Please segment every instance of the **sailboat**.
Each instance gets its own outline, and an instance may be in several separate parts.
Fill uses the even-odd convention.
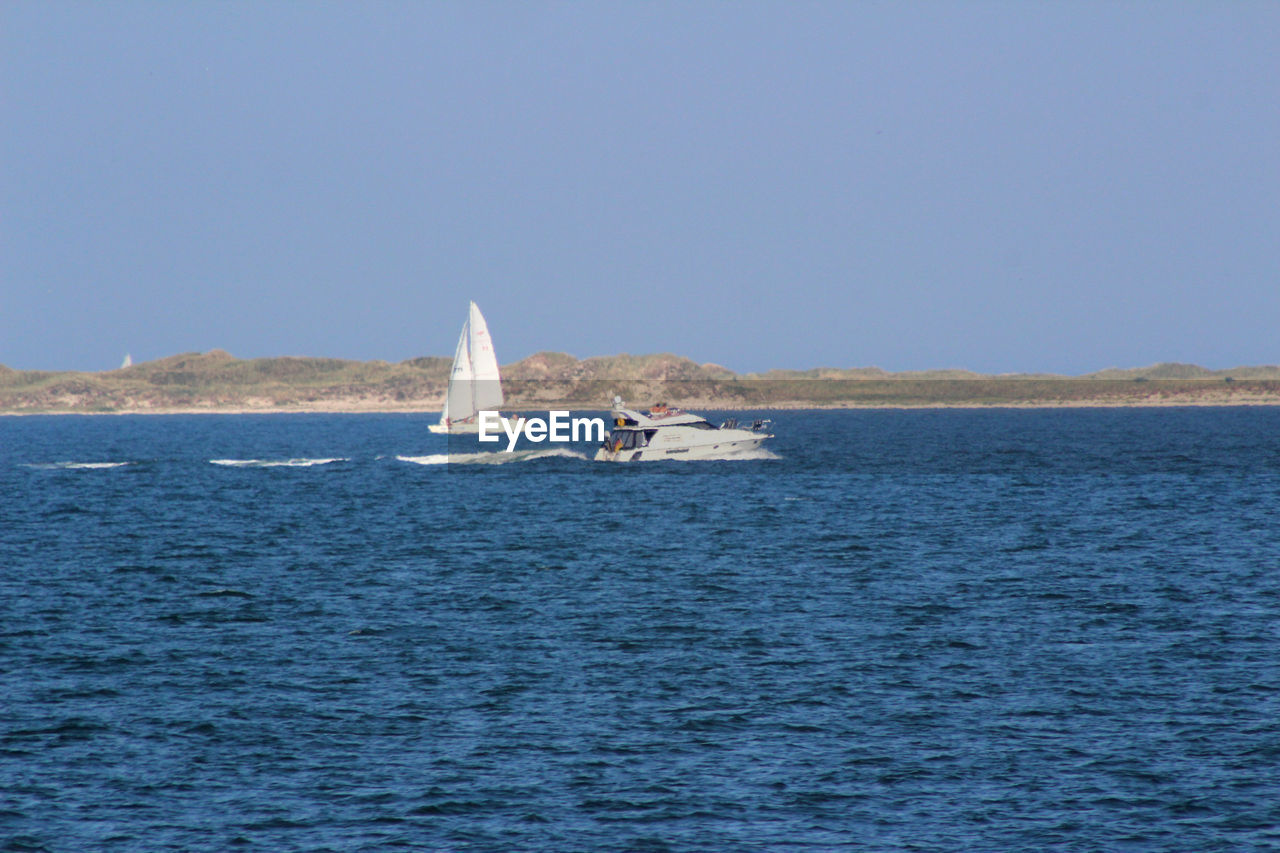
[[[487,324],[477,305],[471,301],[468,316],[462,327],[453,362],[445,401],[439,423],[429,426],[430,432],[447,434],[474,433],[479,432],[478,411],[496,411],[504,401],[497,360]],[[522,418],[500,418],[516,429],[522,427]]]

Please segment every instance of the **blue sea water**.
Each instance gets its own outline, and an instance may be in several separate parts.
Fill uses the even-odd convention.
[[[492,465],[430,465],[401,460],[446,452],[427,415],[0,417],[0,841],[6,850],[362,850],[525,851],[1028,850],[1237,851],[1280,847],[1280,408],[775,412],[774,460],[606,465],[569,455]]]

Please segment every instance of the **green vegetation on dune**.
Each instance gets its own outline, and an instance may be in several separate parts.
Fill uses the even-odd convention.
[[[582,381],[625,378],[639,380],[688,380],[699,381],[732,379],[737,375],[726,368],[712,364],[699,364],[689,359],[668,353],[644,355],[621,354],[613,356],[593,357],[581,360],[565,353],[541,352],[501,369],[504,379],[523,380]]]
[[[1269,366],[1214,370],[1183,364],[1161,364],[1135,369],[1109,369],[1080,377],[1022,374],[990,376],[959,370],[888,372],[878,368],[779,370],[742,375],[716,364],[701,364],[673,354],[619,355],[579,359],[563,353],[541,352],[502,368],[509,408],[604,407],[614,393],[640,405],[662,399],[681,405],[726,408],[829,406],[1026,405],[1142,405],[1190,403],[1280,403],[1280,367]],[[452,361],[446,357],[421,357],[397,363],[306,357],[240,359],[218,349],[207,353],[184,353],[101,373],[20,371],[0,366],[0,413],[209,410],[436,410],[443,398]]]
[[[1126,369],[1111,368],[1089,374],[1080,378],[1091,379],[1128,380],[1141,378],[1152,380],[1200,379],[1204,380],[1217,379],[1273,380],[1280,379],[1280,366],[1271,365],[1257,366],[1244,366],[1228,369],[1210,370],[1193,364],[1173,363],[1160,363],[1149,367]]]
[[[19,371],[14,375],[0,375],[0,411],[84,411],[200,409],[266,409],[321,406],[330,402],[356,408],[431,407],[440,398],[447,382],[448,359],[428,359],[423,366],[302,357],[239,359],[217,350],[209,353],[186,353],[101,373]]]

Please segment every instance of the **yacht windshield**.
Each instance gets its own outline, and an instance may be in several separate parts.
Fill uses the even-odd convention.
[[[608,444],[619,449],[633,449],[637,447],[643,447],[647,446],[648,442],[643,432],[632,430],[616,429],[609,435]]]

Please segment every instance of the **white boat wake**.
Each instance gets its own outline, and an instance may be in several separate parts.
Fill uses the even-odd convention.
[[[494,465],[550,458],[563,458],[589,461],[589,457],[582,453],[562,448],[504,451],[446,454],[433,454],[422,456],[396,455],[396,460],[422,465],[469,464],[485,464]]]
[[[22,467],[39,470],[93,470],[117,468],[135,464],[127,461],[113,462],[81,462],[65,461],[67,462],[37,463],[24,464]]]
[[[340,462],[351,461],[347,458],[339,457],[335,458],[295,458],[284,460],[245,459],[209,459],[210,464],[231,467],[254,467],[258,468],[277,467],[310,467]]]

